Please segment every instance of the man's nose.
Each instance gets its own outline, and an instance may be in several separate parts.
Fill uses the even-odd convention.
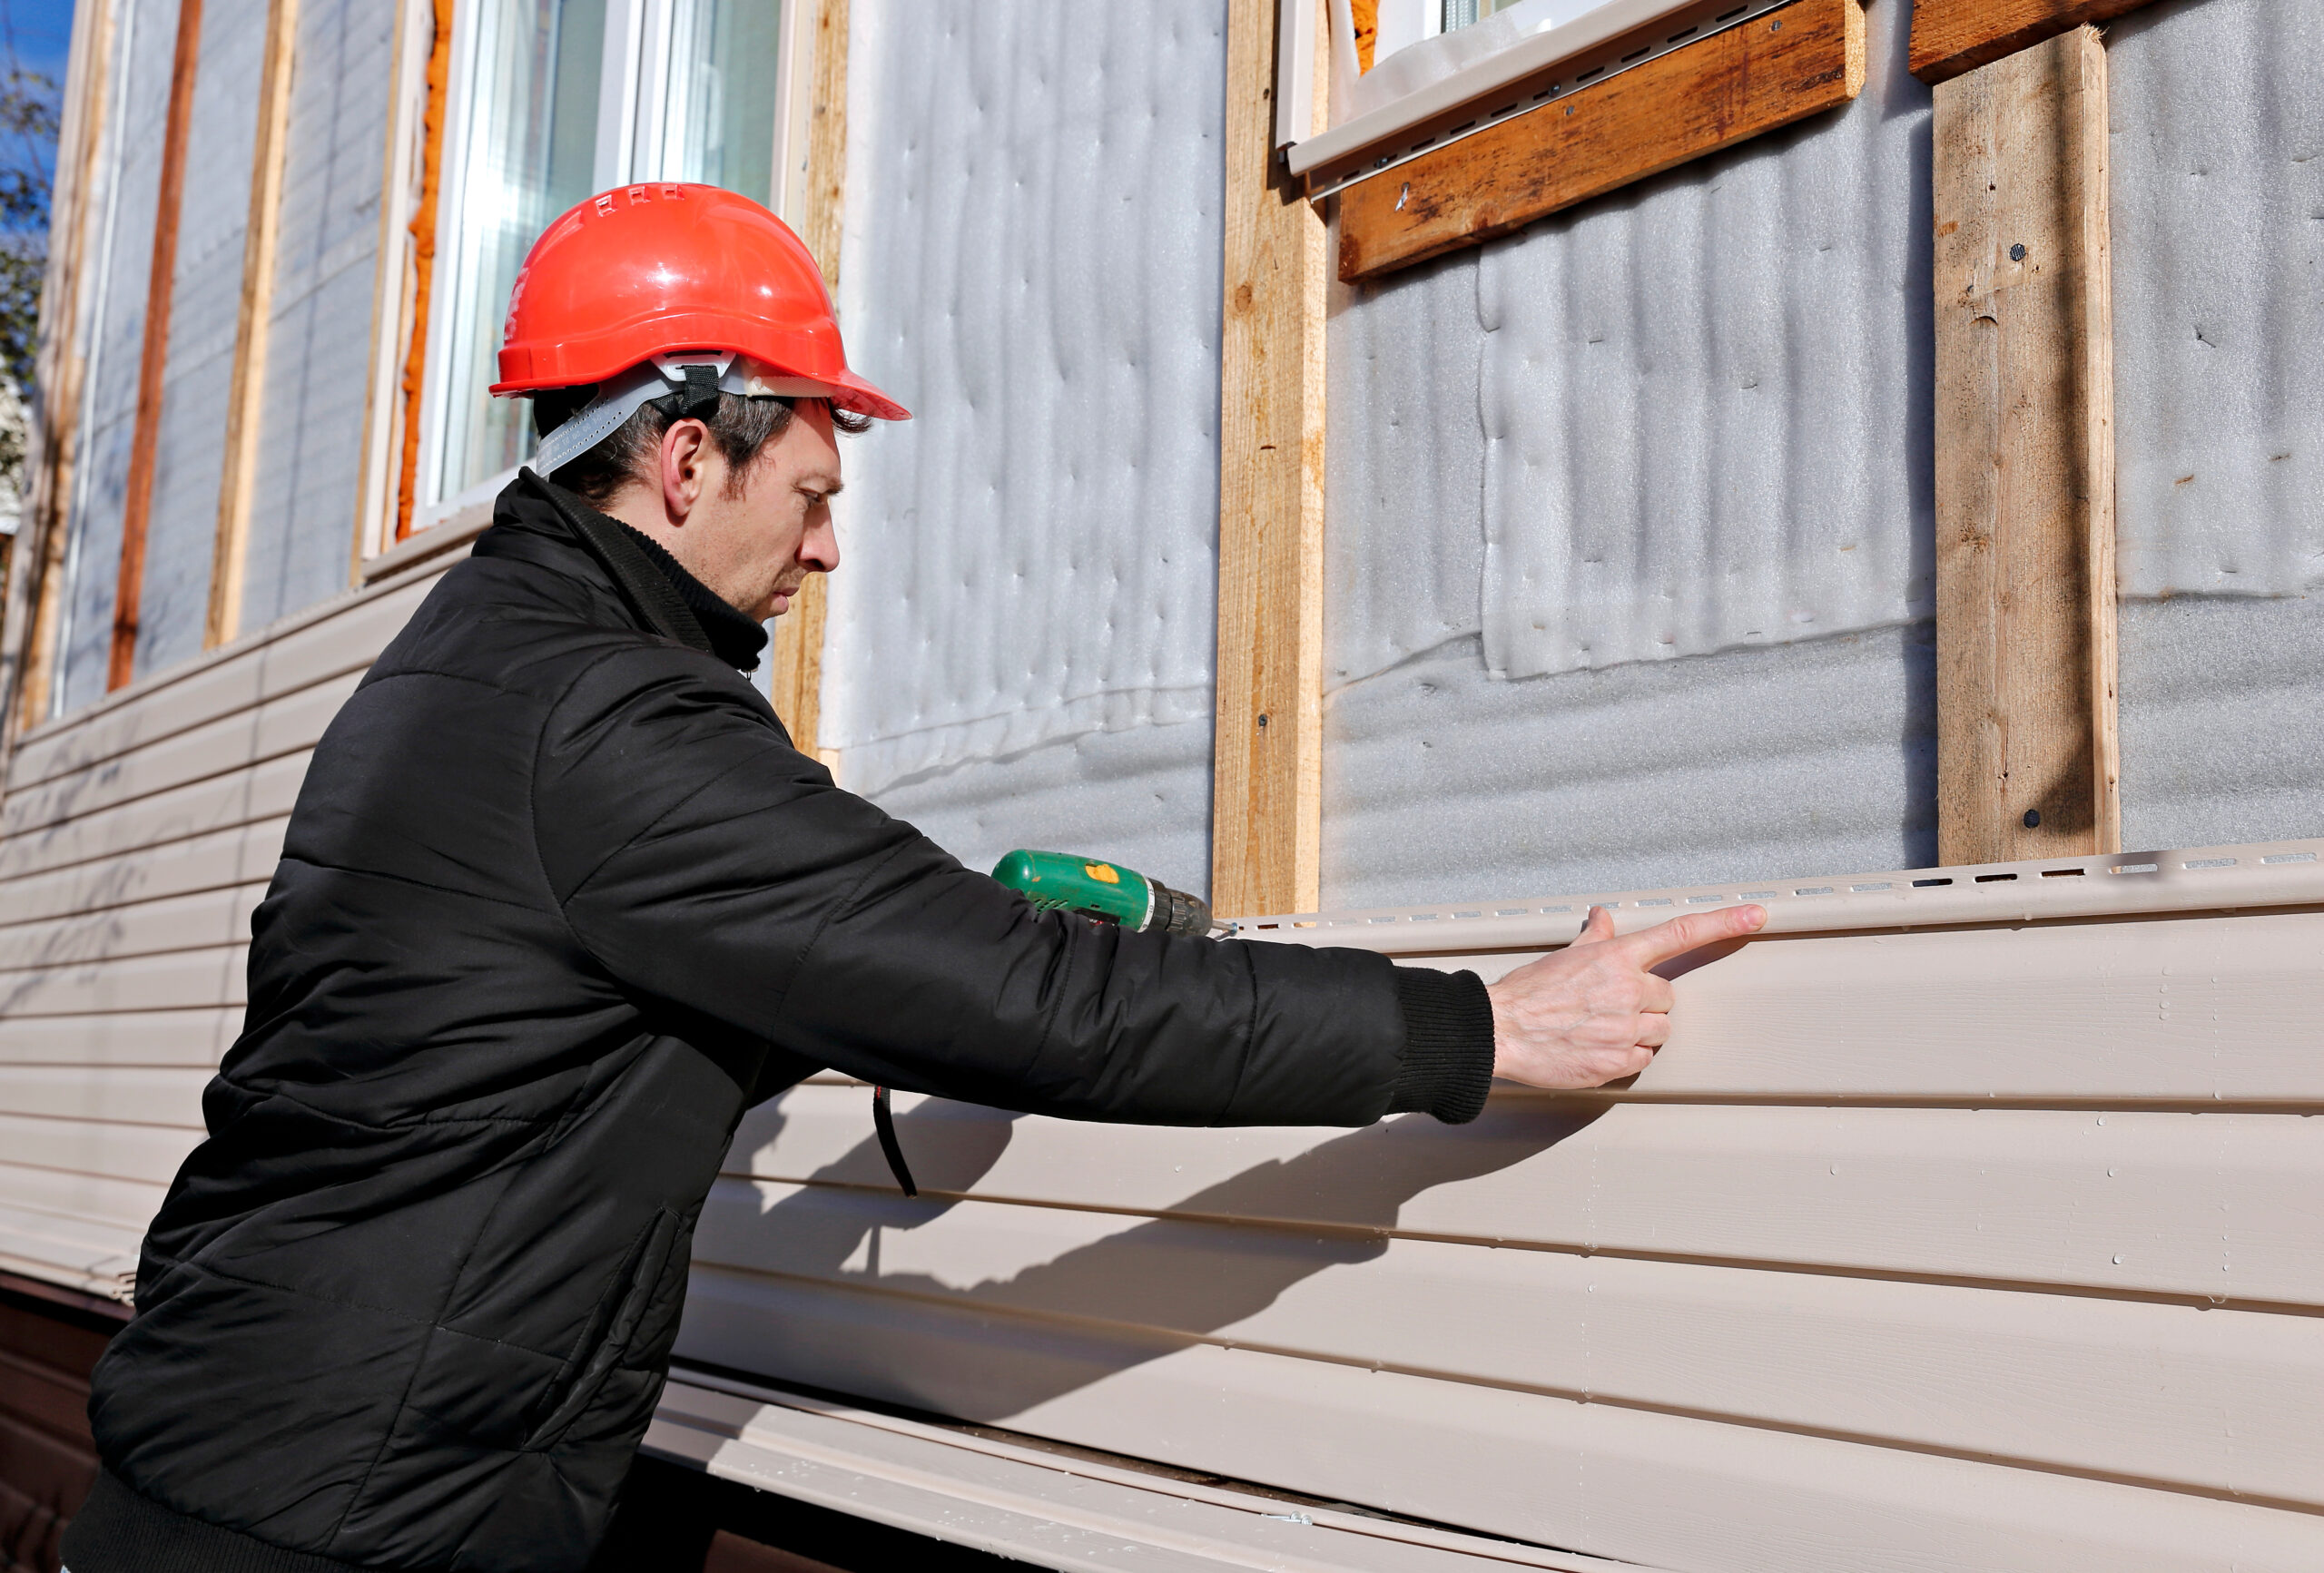
[[[835,571],[840,562],[840,551],[828,505],[817,507],[811,517],[799,551],[799,561],[806,567],[829,574]]]

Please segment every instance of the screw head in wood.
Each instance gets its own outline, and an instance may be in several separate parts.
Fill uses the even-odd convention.
[[[2013,245],[2010,251],[2010,257],[2012,261],[2021,262],[2024,261],[2027,255],[2027,248],[2022,243]]]
[[[2039,809],[2028,810],[2024,816],[2023,822],[2026,829],[2038,828],[2043,821]]]

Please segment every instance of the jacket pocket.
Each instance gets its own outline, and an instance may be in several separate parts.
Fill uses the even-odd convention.
[[[553,1406],[521,1445],[526,1451],[551,1449],[589,1404],[629,1350],[667,1270],[674,1247],[683,1230],[678,1215],[665,1209],[658,1212],[630,1253],[625,1269],[607,1290],[567,1365],[571,1374],[547,1395]]]

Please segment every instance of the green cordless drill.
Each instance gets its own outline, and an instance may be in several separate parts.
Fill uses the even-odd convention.
[[[1234,925],[1216,922],[1206,903],[1119,865],[1070,854],[1020,849],[1006,854],[991,870],[994,880],[1021,893],[1039,909],[1065,911],[1119,926],[1133,932],[1156,932],[1200,937],[1233,931]],[[875,1132],[885,1157],[905,1196],[917,1196],[917,1188],[902,1154],[893,1120],[888,1087],[875,1087],[873,1104]]]
[[[1062,910],[1116,924],[1132,931],[1206,936],[1216,930],[1231,931],[1231,925],[1216,924],[1206,902],[1117,864],[1060,852],[1019,850],[1006,854],[991,870],[994,880],[1025,895],[1038,909]]]

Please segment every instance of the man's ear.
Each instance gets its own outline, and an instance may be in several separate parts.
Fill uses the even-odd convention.
[[[675,422],[665,434],[660,447],[662,498],[666,516],[673,525],[683,524],[699,502],[708,483],[704,469],[709,451],[709,431],[699,419],[687,418]]]

